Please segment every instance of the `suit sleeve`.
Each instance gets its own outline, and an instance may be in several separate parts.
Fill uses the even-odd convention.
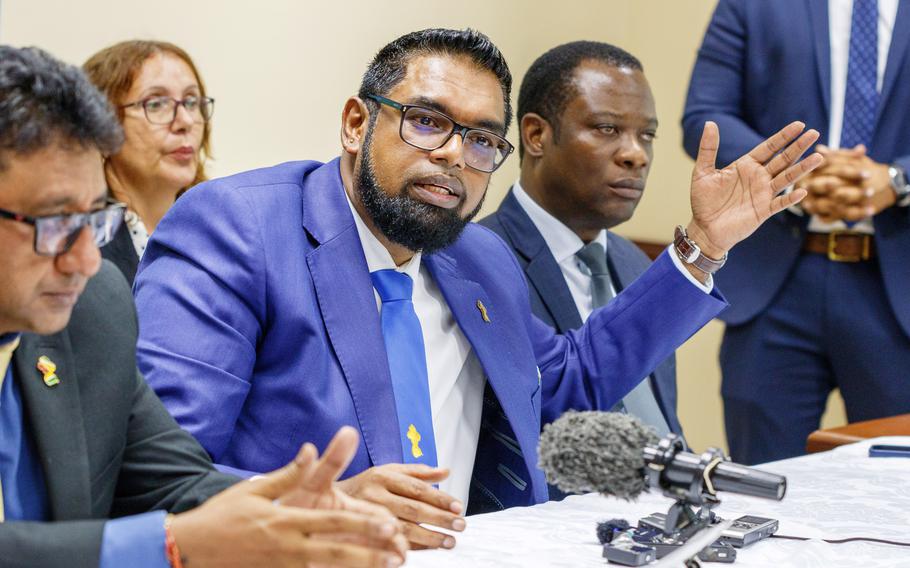
[[[101,520],[88,520],[51,523],[23,522],[14,522],[0,523],[0,568],[98,568],[101,544],[105,521]]]
[[[120,470],[111,514],[112,518],[145,513],[149,511],[162,510],[177,513],[196,507],[210,497],[237,482],[238,478],[215,471],[207,454],[193,437],[179,427],[140,375],[136,375],[133,408],[130,418],[127,442]]]
[[[541,373],[542,423],[549,423],[568,409],[589,410],[609,408],[629,392],[662,361],[673,354],[674,350],[728,305],[717,290],[707,294],[689,282],[676,267],[665,250],[650,268],[606,306],[594,311],[582,328],[561,335],[529,314],[529,329]]]
[[[747,31],[741,0],[720,0],[709,24],[692,73],[682,122],[685,150],[693,159],[697,154],[705,121],[717,122],[720,134],[720,143],[717,162],[719,166],[725,166],[748,152],[765,139],[745,120],[743,112],[744,74],[747,67]]]
[[[214,192],[207,183],[182,196],[153,234],[141,264],[133,291],[141,323],[137,352],[140,370],[177,422],[197,439],[217,463],[222,458],[250,389],[257,344],[264,333],[266,284],[264,274],[261,235],[245,199],[236,192]],[[218,211],[234,211],[229,215],[221,215]]]
[[[910,155],[905,155],[894,159],[891,163],[897,165],[910,175]],[[910,217],[910,207],[906,203],[906,197],[904,200],[900,200],[896,203],[898,207],[902,207]]]

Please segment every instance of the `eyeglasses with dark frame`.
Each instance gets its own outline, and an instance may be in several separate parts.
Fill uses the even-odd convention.
[[[403,104],[379,95],[370,94],[366,96],[379,103],[401,111],[401,120],[399,130],[400,137],[407,144],[422,150],[432,151],[443,147],[454,134],[459,134],[463,141],[463,154],[466,165],[479,171],[490,173],[496,170],[514,150],[514,146],[501,136],[487,130],[469,127],[460,124],[446,114],[423,106]]]
[[[108,200],[104,208],[86,213],[77,213],[42,216],[30,216],[0,209],[0,218],[6,219],[31,225],[36,229],[33,246],[35,253],[42,256],[58,256],[70,250],[85,227],[90,227],[95,246],[102,247],[110,242],[123,222],[126,205]]]
[[[136,106],[143,108],[146,118],[151,124],[170,124],[175,120],[177,112],[179,106],[183,106],[196,122],[208,122],[213,114],[215,100],[211,97],[188,96],[181,100],[166,96],[156,96],[147,98],[123,105],[119,108],[126,108]]]

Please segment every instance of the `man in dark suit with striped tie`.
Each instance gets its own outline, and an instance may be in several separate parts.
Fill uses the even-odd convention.
[[[579,41],[557,46],[536,59],[523,79],[518,104],[521,174],[496,213],[480,221],[503,238],[517,256],[528,281],[532,308],[537,316],[562,333],[580,327],[592,310],[605,304],[646,269],[651,262],[633,243],[607,230],[630,219],[642,195],[652,159],[657,120],[653,97],[638,58],[615,46],[601,42]],[[675,356],[671,356],[659,364],[652,374],[613,408],[637,415],[662,435],[670,431],[682,434],[676,411]]]

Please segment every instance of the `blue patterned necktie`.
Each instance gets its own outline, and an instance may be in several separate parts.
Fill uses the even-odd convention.
[[[878,9],[877,0],[854,0],[853,4],[847,79],[845,94],[843,122],[840,147],[851,148],[859,144],[864,144],[870,149],[877,114],[879,94],[877,89],[878,27]]]
[[[382,332],[386,350],[396,406],[402,447],[403,463],[420,463],[435,467],[437,463],[437,457],[424,344],[421,327],[412,303],[413,282],[409,275],[392,270],[379,270],[370,274],[373,285],[382,302],[380,315]]]

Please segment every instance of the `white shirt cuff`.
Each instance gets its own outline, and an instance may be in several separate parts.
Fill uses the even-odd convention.
[[[707,278],[705,283],[702,283],[691,274],[682,261],[673,249],[672,243],[666,250],[674,264],[677,268],[689,281],[707,294],[710,294],[713,290],[713,275],[707,273]]]

